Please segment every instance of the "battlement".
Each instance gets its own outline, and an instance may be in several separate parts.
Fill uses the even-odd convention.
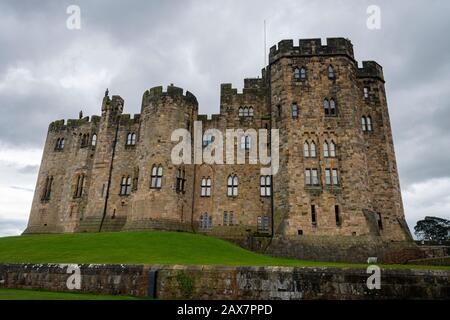
[[[120,117],[120,124],[125,125],[130,125],[139,123],[140,119],[140,114],[134,114],[132,119],[130,114],[122,114]]]
[[[159,99],[162,97],[168,96],[174,99],[181,98],[185,100],[189,103],[191,103],[198,107],[198,102],[196,98],[192,93],[188,91],[184,94],[184,90],[181,88],[172,85],[168,85],[166,91],[163,90],[163,86],[154,87],[144,92],[143,99],[143,103],[150,100]]]
[[[96,115],[93,115],[90,119],[88,116],[81,119],[67,119],[67,121],[64,119],[54,121],[50,123],[49,127],[49,131],[56,131],[65,130],[71,128],[75,128],[83,126],[88,126],[91,124],[97,125],[100,121],[101,117]]]
[[[357,76],[361,78],[369,77],[373,77],[378,78],[384,82],[384,78],[383,69],[381,65],[374,61],[363,61],[362,64],[362,68],[358,68],[357,71]]]
[[[294,46],[293,40],[283,40],[270,48],[269,57],[269,64],[284,56],[291,56],[298,55],[302,56],[325,55],[345,55],[354,60],[353,46],[350,40],[343,38],[327,38],[327,44],[323,46],[320,37],[315,39],[300,39],[298,46]]]

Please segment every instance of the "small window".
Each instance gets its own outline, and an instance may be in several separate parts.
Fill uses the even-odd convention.
[[[316,169],[312,169],[311,171],[312,175],[312,179],[313,185],[319,185],[318,174],[318,170]]]
[[[248,107],[244,107],[244,117],[248,117],[249,115],[249,111]]]
[[[244,112],[242,107],[240,107],[239,110],[239,117],[243,117],[244,116]]]
[[[278,107],[277,105],[278,119],[279,120],[281,120],[282,116],[282,108],[280,104]]]
[[[74,198],[81,198],[83,194],[84,180],[84,174],[78,174],[76,178],[76,183],[74,193]]]
[[[95,133],[92,135],[91,142],[91,146],[95,147],[97,142],[97,136]]]
[[[339,205],[335,205],[335,217],[336,225],[339,226],[341,225],[341,223],[340,210]]]
[[[311,217],[312,225],[315,226],[317,225],[317,220],[316,209],[315,205],[311,205]]]
[[[325,141],[323,146],[324,150],[324,157],[327,158],[329,157],[329,146],[327,142],[328,141]]]
[[[230,197],[234,197],[238,195],[238,179],[237,175],[232,176],[230,175],[227,180],[227,195]]]
[[[313,142],[311,142],[310,147],[310,157],[315,158],[316,156],[316,144]]]
[[[122,196],[126,196],[130,194],[131,192],[131,178],[130,176],[124,177],[126,176],[122,177],[120,187],[120,195]]]
[[[336,146],[334,142],[332,141],[331,140],[330,147],[330,157],[335,158],[336,156]]]
[[[297,230],[298,234],[299,235],[303,235],[303,230],[299,229]]]
[[[212,143],[212,135],[204,135],[203,138],[203,147],[206,147]]]
[[[204,197],[210,197],[211,195],[211,178],[209,177],[207,178],[203,177],[201,181],[201,196]]]
[[[134,133],[128,133],[127,136],[126,145],[129,146],[134,146],[136,143],[136,134]]]
[[[162,185],[163,170],[162,165],[156,166],[155,164],[152,168],[151,183],[151,188],[156,189],[160,189]]]
[[[303,66],[300,70],[300,78],[302,79],[306,79],[306,70]]]
[[[304,157],[306,158],[310,157],[310,151],[308,142],[305,142],[304,145]]]
[[[257,230],[261,232],[265,232],[269,230],[269,217],[267,216],[258,216],[257,219]]]
[[[329,115],[330,111],[330,105],[328,99],[325,99],[323,103],[323,104],[325,115]]]
[[[310,169],[306,169],[305,172],[305,182],[307,186],[311,185],[312,184],[311,179],[311,171]]]
[[[331,171],[330,169],[326,169],[325,171],[325,175],[326,185],[331,185]]]
[[[248,115],[249,117],[253,117],[254,115],[254,111],[253,107],[250,107],[248,111]]]
[[[369,89],[368,87],[364,87],[363,90],[363,95],[366,100],[369,96]]]
[[[301,78],[301,72],[299,68],[295,68],[294,71],[294,79],[298,79],[297,80]]]
[[[332,177],[333,185],[337,185],[339,184],[338,171],[337,169],[332,169]]]
[[[64,138],[58,138],[55,145],[55,150],[60,151],[64,149],[64,146],[65,142]]]
[[[180,168],[177,170],[176,181],[176,192],[180,193],[181,192],[185,192],[185,180],[186,182],[185,175],[185,170]]]
[[[212,223],[212,216],[208,215],[208,213],[202,213],[200,217],[200,228],[204,230],[208,230],[212,228],[213,224]]]
[[[41,201],[45,202],[46,201],[50,200],[52,186],[53,180],[53,176],[47,176],[46,179],[42,193],[41,197]]]
[[[232,226],[234,225],[234,212],[232,211],[230,211],[229,216],[229,225]]]
[[[336,109],[336,104],[334,100],[332,98],[329,103],[330,104],[330,108],[329,115],[334,116],[337,114]]]
[[[361,125],[362,131],[366,132],[365,131],[367,130],[366,125],[366,118],[367,117],[363,116],[361,118]]]
[[[371,132],[372,130],[372,120],[370,116],[368,116],[367,119],[367,131]]]
[[[226,226],[228,223],[228,216],[227,211],[224,211],[223,216],[223,226]]]
[[[261,176],[260,179],[260,193],[261,197],[269,197],[271,194],[271,176]]]
[[[295,103],[293,103],[291,109],[292,107],[292,117],[294,118],[298,118],[298,105]]]
[[[252,149],[251,148],[251,136],[241,136],[241,140],[240,145],[241,145],[241,149],[248,150]]]
[[[333,68],[330,64],[328,67],[328,78],[331,79],[335,79],[335,73]]]

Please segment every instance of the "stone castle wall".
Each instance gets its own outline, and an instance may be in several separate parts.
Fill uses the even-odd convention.
[[[245,237],[253,233],[271,234],[284,239],[298,240],[303,236],[376,237],[381,241],[410,241],[410,235],[404,217],[382,69],[375,61],[365,61],[360,68],[354,58],[351,41],[341,38],[331,38],[324,45],[319,39],[300,40],[297,46],[291,40],[284,40],[270,50],[269,63],[259,78],[245,79],[242,93],[228,84],[221,84],[220,114],[210,117],[198,114],[198,104],[194,95],[172,85],[165,91],[160,87],[150,89],[143,94],[141,113],[133,117],[123,114],[124,101],[121,97],[104,95],[101,116],[52,123],[49,128],[28,226],[24,233],[120,231],[157,229],[204,232],[224,237]],[[177,142],[170,141],[172,132],[180,128],[188,130],[194,140],[196,121],[201,121],[204,132],[209,129],[220,129],[225,134],[226,129],[280,129],[280,170],[271,180],[271,196],[260,196],[260,165],[242,164],[225,165],[192,164],[174,165],[170,160],[171,151]],[[239,178],[238,196],[227,196],[227,178],[235,175]],[[152,170],[154,165],[162,167],[161,188],[151,188]],[[315,169],[318,173],[319,184],[311,187],[305,184],[305,169]],[[326,185],[326,169],[337,169],[339,181],[337,185]],[[316,157],[304,157],[303,148],[305,142],[316,144]],[[336,157],[324,157],[324,142],[335,143]],[[129,194],[120,194],[122,177],[130,177],[132,184]],[[211,195],[207,197],[201,195],[201,181],[211,178]],[[336,111],[333,115],[324,114],[324,99],[335,101]],[[41,199],[48,177],[53,177],[50,199]],[[361,117],[370,117],[373,130],[363,131],[361,125]],[[185,188],[177,191],[177,176],[181,169]],[[201,229],[200,220],[207,213],[211,227]],[[80,174],[84,177],[81,195],[75,196]],[[238,111],[244,107],[253,109],[253,115],[244,117]],[[305,68],[305,77],[295,77],[295,68]],[[82,143],[87,134],[90,140],[96,135],[96,145]],[[55,149],[56,142],[63,137],[65,142],[64,149]],[[135,134],[135,144],[126,145],[129,133]],[[266,218],[270,225],[262,231],[258,223]],[[298,116],[293,116],[292,106],[295,102],[298,108]],[[334,77],[329,77],[329,66],[333,67]],[[240,141],[234,141],[236,152],[240,147]],[[229,219],[232,211],[233,221]]]

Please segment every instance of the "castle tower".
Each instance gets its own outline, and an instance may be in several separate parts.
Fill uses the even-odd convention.
[[[136,157],[139,170],[139,180],[137,186],[137,190],[133,195],[131,212],[124,229],[158,229],[181,230],[192,230],[192,185],[194,181],[193,165],[186,164],[174,165],[171,160],[171,150],[178,142],[171,142],[171,134],[174,130],[182,128],[192,132],[193,124],[198,112],[198,103],[196,97],[189,92],[183,93],[183,89],[170,85],[164,93],[162,87],[155,87],[145,92],[142,101],[139,141]]]

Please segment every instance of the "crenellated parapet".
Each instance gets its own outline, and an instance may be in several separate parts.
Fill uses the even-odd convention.
[[[360,78],[377,78],[384,82],[383,67],[374,61],[363,61],[362,64],[362,68],[358,68],[357,72],[357,76]]]
[[[296,56],[332,55],[345,55],[354,60],[353,46],[350,40],[343,38],[327,38],[327,44],[323,46],[321,39],[317,38],[318,39],[300,39],[298,45],[299,46],[294,46],[294,40],[283,40],[270,48],[269,57],[269,64],[283,57]]]
[[[54,121],[50,123],[49,127],[49,131],[60,131],[64,130],[77,128],[85,126],[85,127],[89,127],[92,125],[97,125],[100,121],[101,117],[99,116],[94,115],[90,118],[91,117],[85,117],[81,119],[67,119],[67,121],[63,119]]]
[[[163,90],[163,86],[154,87],[144,92],[143,97],[142,106],[149,104],[151,101],[155,101],[163,99],[169,97],[174,100],[180,99],[189,104],[194,106],[198,110],[198,102],[195,96],[190,92],[186,90],[185,94],[183,89],[172,85],[168,85],[166,91]]]
[[[131,125],[138,124],[140,120],[140,114],[134,114],[132,118],[130,114],[122,114],[120,117],[120,124],[123,125]]]

